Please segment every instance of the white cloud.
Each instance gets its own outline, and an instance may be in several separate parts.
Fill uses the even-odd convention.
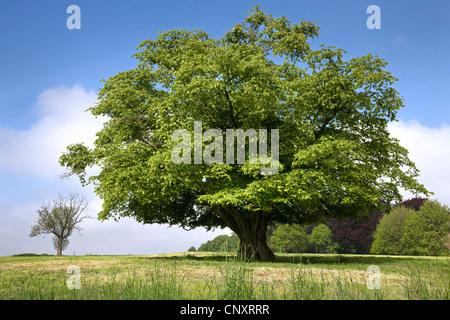
[[[450,205],[450,189],[447,184],[450,179],[450,125],[442,123],[440,127],[430,127],[422,125],[418,120],[407,122],[397,122],[389,124],[389,130],[393,137],[400,139],[400,144],[408,150],[410,159],[415,163],[420,172],[419,182],[423,184],[429,190],[434,192],[434,196],[429,197],[437,200],[446,205]]]
[[[44,91],[38,96],[36,106],[40,119],[27,130],[8,130],[0,128],[0,169],[12,170],[16,172],[28,172],[52,178],[62,173],[64,169],[58,163],[61,154],[69,144],[83,142],[91,146],[95,138],[95,133],[101,128],[104,118],[97,119],[88,112],[83,112],[97,102],[97,95],[92,91],[87,91],[77,84],[71,88],[63,87],[52,88]]]

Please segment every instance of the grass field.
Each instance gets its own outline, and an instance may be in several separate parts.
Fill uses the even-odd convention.
[[[350,299],[369,300],[375,299],[396,300],[448,300],[450,296],[450,257],[380,256],[362,255],[300,254],[279,254],[275,263],[250,262],[238,262],[232,254],[190,252],[153,255],[131,256],[22,256],[0,257],[0,300],[36,300],[40,299],[57,300],[104,300],[177,299],[198,300],[215,299],[264,300],[289,300],[293,299],[322,300]],[[80,289],[69,289],[66,282],[73,274],[67,273],[67,269],[71,264],[79,267]],[[380,280],[379,289],[367,285],[376,275]],[[367,273],[367,267],[377,265],[380,271],[378,275]]]

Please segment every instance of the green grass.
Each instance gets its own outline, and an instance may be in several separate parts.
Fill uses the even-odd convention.
[[[426,257],[308,254],[279,254],[275,263],[252,262],[238,262],[232,254],[189,252],[142,256],[72,256],[20,255],[9,257],[0,257],[0,299],[41,300],[107,300],[174,299],[203,300],[208,299],[229,300],[300,299],[317,300],[346,299],[368,300],[377,299],[402,300],[410,299],[415,300],[448,300],[450,296],[450,261],[448,257]],[[70,275],[66,272],[68,265],[76,265],[80,267],[81,288],[69,290],[65,282]],[[381,289],[369,289],[366,284],[369,275],[366,271],[371,264],[380,267]]]

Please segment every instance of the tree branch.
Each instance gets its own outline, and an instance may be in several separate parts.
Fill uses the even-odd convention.
[[[228,103],[229,111],[232,122],[234,127],[237,128],[237,124],[234,115],[233,107],[230,96],[229,97],[229,93],[225,88],[224,90],[225,96]]]

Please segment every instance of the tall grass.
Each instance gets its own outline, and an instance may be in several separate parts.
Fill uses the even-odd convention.
[[[154,268],[144,273],[130,272],[123,274],[116,272],[105,276],[101,274],[92,276],[81,277],[81,284],[80,289],[69,289],[66,284],[67,276],[55,278],[43,276],[39,277],[32,277],[22,285],[7,283],[7,280],[0,273],[0,299],[43,300],[59,300],[63,299],[78,300],[151,300],[159,300],[186,299],[183,284],[183,278],[179,276],[174,268],[166,268],[167,264],[155,264]]]
[[[276,299],[276,295],[273,286],[264,283],[255,279],[254,273],[254,269],[250,266],[242,262],[234,262],[229,266],[221,267],[221,279],[215,283],[216,291],[216,298],[220,300],[244,300],[267,299]]]
[[[420,268],[414,267],[410,267],[405,278],[405,280],[402,285],[406,299],[415,300],[450,300],[450,270],[443,270],[430,263],[430,265],[427,272],[432,274],[432,277],[424,276]]]
[[[378,289],[369,289],[366,284],[356,281],[351,275],[346,278],[339,273],[336,275],[326,275],[324,269],[320,270],[319,274],[314,274],[311,269],[301,266],[296,273],[292,273],[292,278],[290,290],[286,292],[286,299],[305,300],[363,300],[383,299],[386,297],[385,292],[382,288]]]

